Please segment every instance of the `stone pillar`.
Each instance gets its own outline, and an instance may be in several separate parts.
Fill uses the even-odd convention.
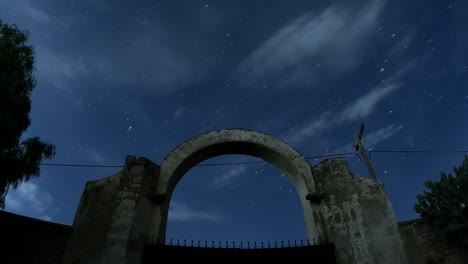
[[[321,242],[333,242],[336,247],[336,255],[338,264],[358,263],[367,264],[382,263],[395,264],[406,263],[402,244],[393,210],[385,192],[382,181],[351,175],[345,159],[339,158],[323,161],[317,166],[312,168],[312,172],[316,186],[316,194],[312,194],[309,198],[314,205],[314,214],[316,221],[319,221],[320,237]]]
[[[114,201],[112,219],[109,232],[108,232],[102,254],[101,263],[113,263],[117,264],[124,263],[141,263],[144,243],[151,241],[153,214],[154,204],[151,198],[156,190],[160,167],[144,157],[137,160],[134,156],[128,156],[125,163],[125,167],[122,173],[118,190],[116,197]]]
[[[63,257],[63,263],[69,264],[76,263],[101,263],[101,259],[102,251],[106,242],[106,238],[111,226],[114,201],[116,197],[122,171],[112,176],[100,180],[87,182],[74,218],[73,227],[73,233],[69,241]]]

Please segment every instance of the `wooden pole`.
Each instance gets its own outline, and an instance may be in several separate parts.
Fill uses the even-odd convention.
[[[357,150],[359,150],[360,151],[366,165],[370,174],[370,177],[373,179],[377,179],[370,162],[367,155],[364,147],[361,141],[361,137],[359,135],[355,134],[355,136],[357,143]]]

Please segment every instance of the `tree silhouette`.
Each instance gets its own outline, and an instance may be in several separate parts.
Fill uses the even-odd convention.
[[[29,115],[31,108],[31,103],[30,96],[36,82],[33,75],[34,61],[34,51],[32,47],[27,44],[28,37],[28,33],[20,30],[17,26],[4,23],[0,19],[0,140],[0,167],[2,171],[0,174],[0,208],[5,208],[5,197],[10,187],[14,189],[22,182],[30,180],[31,178],[39,176],[40,172],[39,165],[43,158],[52,158],[55,154],[55,146],[41,141],[39,137],[22,138],[22,135],[30,125],[31,121]]]
[[[441,177],[440,182],[426,181],[425,186],[428,190],[421,195],[417,195],[418,202],[415,206],[415,210],[424,218],[429,219],[438,226],[440,231],[450,236],[461,238],[466,247],[466,236],[468,229],[468,158],[466,155],[461,166],[453,168],[455,175],[447,174],[441,171]]]

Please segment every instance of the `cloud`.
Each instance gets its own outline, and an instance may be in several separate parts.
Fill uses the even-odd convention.
[[[171,39],[163,33],[153,29],[147,29],[143,28],[137,32],[128,32],[127,39],[132,39],[132,44],[130,47],[126,46],[116,46],[108,49],[104,48],[99,49],[99,52],[90,56],[89,62],[92,66],[95,73],[96,77],[115,87],[126,86],[138,87],[141,90],[155,94],[165,94],[179,89],[184,86],[200,79],[204,76],[203,67],[197,66],[195,62],[188,56],[184,56],[181,51],[176,50],[170,43],[176,41]]]
[[[308,81],[305,79],[320,77],[313,74],[313,69],[318,66],[324,68],[331,77],[351,70],[360,63],[361,53],[366,43],[366,37],[376,25],[381,10],[384,4],[384,0],[374,0],[359,8],[332,6],[324,10],[321,14],[309,13],[300,17],[282,28],[249,55],[241,65],[239,71],[241,76],[246,77],[248,82],[257,81],[263,82],[268,81],[269,76],[280,76],[288,82],[295,82]]]
[[[69,56],[71,55],[62,53],[57,50],[52,50],[51,48],[39,46],[35,48],[36,52],[36,67],[38,71],[39,81],[45,80],[54,87],[54,88],[67,91],[73,91],[74,86],[72,83],[89,77],[92,72],[90,65],[87,65],[78,55],[75,59]]]
[[[311,119],[293,132],[287,137],[287,140],[292,143],[300,143],[327,130],[340,125],[345,122],[353,122],[370,115],[375,109],[379,102],[401,87],[401,84],[397,83],[391,83],[387,84],[382,84],[372,89],[365,94],[356,99],[356,100],[336,114],[329,112],[324,113],[320,117]],[[397,79],[392,77],[392,81]]]
[[[0,0],[0,10],[4,9],[8,12],[16,12],[24,17],[25,27],[31,31],[31,42],[35,48],[38,85],[42,85],[43,81],[47,81],[46,85],[70,92],[75,96],[83,92],[77,89],[92,89],[96,87],[108,90],[128,92],[130,85],[132,94],[140,93],[153,95],[166,94],[172,92],[204,78],[206,71],[206,67],[210,67],[208,62],[200,63],[200,53],[194,53],[191,46],[186,44],[186,38],[177,33],[176,26],[163,24],[158,18],[140,19],[137,23],[133,16],[128,16],[129,9],[119,8],[115,9],[108,3],[100,3],[103,1],[85,1],[86,11],[78,15],[76,8],[67,8],[63,11],[63,6],[57,6],[37,5],[37,1],[25,0],[18,0],[4,5]],[[38,37],[39,32],[47,32]],[[93,26],[93,30],[88,29]]]
[[[366,142],[366,147],[371,148],[369,147],[373,147],[376,145],[400,132],[403,127],[404,126],[393,124],[391,124],[375,131],[363,137],[363,142]]]
[[[401,85],[397,83],[391,83],[387,85],[383,85],[371,90],[371,91],[359,98],[341,112],[337,118],[335,122],[348,121],[354,121],[360,118],[367,116],[374,111],[377,104],[379,102],[392,93],[401,87]]]
[[[24,14],[35,22],[41,23],[45,23],[50,21],[50,17],[42,10],[38,8],[31,5],[25,5],[22,11]]]
[[[287,137],[287,141],[292,143],[301,142],[308,138],[312,137],[331,127],[334,123],[330,121],[331,112],[326,112],[319,117],[312,119],[297,130],[293,132]]]
[[[172,201],[170,205],[169,213],[168,217],[170,221],[189,222],[197,221],[220,222],[224,220],[221,215],[215,212],[210,212],[194,209],[183,203]]]
[[[386,126],[365,135],[362,139],[362,141],[367,149],[375,147],[375,146],[400,132],[403,127],[403,126],[395,124],[391,124]],[[347,144],[337,148],[333,151],[333,153],[337,153],[350,152],[354,147],[355,143],[354,141]]]
[[[30,182],[24,182],[15,190],[10,190],[7,195],[5,201],[6,207],[5,209],[14,213],[26,214],[27,215],[48,221],[51,221],[52,219],[48,214],[47,216],[47,211],[53,206],[54,200],[50,193],[40,189],[38,185],[34,183]]]
[[[172,117],[173,120],[184,114],[186,109],[183,107],[179,108],[174,112],[174,113]]]
[[[221,175],[216,177],[213,181],[210,186],[214,188],[218,189],[226,187],[230,185],[246,171],[246,167],[242,166],[232,168],[228,171],[225,173]]]

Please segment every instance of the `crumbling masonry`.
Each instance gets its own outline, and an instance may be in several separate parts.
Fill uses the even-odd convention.
[[[126,157],[124,169],[112,176],[96,181],[88,182],[83,193],[73,224],[74,232],[64,256],[64,263],[141,263],[143,245],[152,238],[157,238],[161,241],[165,240],[169,205],[172,193],[180,179],[195,165],[209,158],[229,154],[242,154],[261,158],[275,166],[287,175],[295,187],[302,205],[309,239],[320,242],[333,242],[336,247],[336,255],[338,264],[357,263],[406,263],[401,240],[392,207],[388,199],[381,181],[352,175],[345,160],[341,158],[325,160],[313,168],[301,154],[284,142],[276,138],[259,132],[240,129],[225,129],[211,132],[194,137],[175,148],[162,162],[160,166],[145,158]]]

